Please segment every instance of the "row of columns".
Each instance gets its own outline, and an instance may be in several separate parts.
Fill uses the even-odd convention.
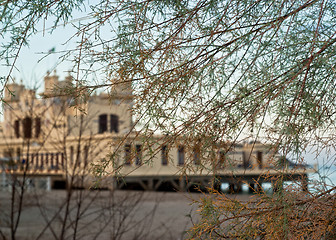
[[[262,184],[262,182],[255,181],[253,182],[249,182],[248,184],[248,188],[250,193],[259,193],[263,191]],[[238,193],[242,191],[242,183],[234,182],[230,182],[229,185],[229,193]],[[273,192],[278,192],[282,190],[283,188],[283,181],[279,180],[271,181]],[[302,191],[308,192],[308,178],[305,176],[297,180],[301,182]]]
[[[222,182],[218,180],[213,181],[209,181],[209,178],[200,178],[194,179],[178,178],[180,179],[172,178],[147,178],[145,179],[140,178],[136,179],[123,179],[119,184],[116,180],[115,188],[127,188],[128,184],[136,183],[145,190],[154,191],[158,190],[162,186],[168,184],[175,190],[184,192],[190,190],[194,190],[195,186],[199,187],[203,191],[207,191],[207,189],[214,189],[221,192],[221,186]],[[259,193],[263,191],[262,186],[262,182],[269,182],[272,184],[273,192],[277,192],[283,190],[283,182],[279,179],[275,179],[270,181],[258,181],[254,180],[250,181],[246,180],[250,193]],[[229,186],[228,193],[238,193],[242,191],[242,184],[246,181],[229,181]],[[292,180],[297,180],[301,182],[302,190],[304,191],[308,191],[308,179],[306,175],[297,177],[297,178]]]
[[[64,157],[64,153],[34,153],[30,154],[27,154],[25,158],[23,157],[19,158],[21,159],[22,166],[21,167],[23,168],[25,164],[28,164],[28,169],[35,169],[44,170],[42,169],[50,170],[54,170],[56,171],[64,168],[65,161]]]

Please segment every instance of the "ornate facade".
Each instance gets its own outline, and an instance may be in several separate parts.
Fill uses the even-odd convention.
[[[133,129],[132,114],[132,88],[130,84],[118,85],[111,93],[89,94],[88,89],[75,83],[70,75],[64,81],[60,81],[56,75],[47,74],[44,79],[44,92],[38,96],[34,90],[27,89],[21,84],[13,83],[8,85],[5,93],[4,116],[0,141],[0,150],[2,166],[2,171],[10,176],[33,177],[47,177],[51,179],[51,186],[55,188],[68,186],[79,187],[93,187],[98,175],[100,182],[100,187],[113,188],[141,188],[147,190],[157,190],[169,187],[178,190],[189,190],[197,185],[202,187],[213,186],[219,186],[222,181],[229,182],[231,191],[238,191],[241,183],[248,183],[251,188],[256,188],[263,181],[274,181],[280,173],[289,177],[291,173],[275,167],[280,158],[270,146],[257,143],[234,145],[227,143],[218,144],[215,148],[201,146],[183,138],[172,139],[168,136],[155,135],[143,137]],[[306,169],[296,170],[294,176],[306,175]]]

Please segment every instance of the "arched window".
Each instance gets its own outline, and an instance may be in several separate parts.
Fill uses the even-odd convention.
[[[113,132],[118,133],[119,131],[119,117],[117,115],[111,114],[110,117],[110,132]]]
[[[103,114],[99,116],[99,126],[98,133],[103,133],[107,131],[107,115],[105,114]]]
[[[32,138],[32,119],[29,117],[27,117],[23,119],[23,126],[24,134],[24,138]]]

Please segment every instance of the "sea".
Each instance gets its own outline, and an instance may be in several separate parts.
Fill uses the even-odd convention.
[[[309,191],[312,192],[316,192],[329,190],[335,187],[336,185],[336,164],[329,166],[323,166],[323,165],[317,168],[318,171],[315,173],[309,174]],[[336,190],[333,190],[334,193],[336,193]]]
[[[316,163],[315,167],[311,166],[311,168],[315,168],[316,172],[308,174],[308,188],[309,192],[314,193],[318,193],[324,191],[328,191],[336,186],[336,164],[329,166],[322,165],[318,166]],[[300,190],[302,187],[299,182],[285,181],[284,184],[284,188],[291,189],[296,189]],[[265,192],[270,194],[274,192],[273,191],[272,184],[266,182],[262,183],[262,187]],[[247,184],[241,184],[242,191],[238,194],[252,194]],[[224,182],[221,186],[221,190],[224,192],[229,192],[229,184]],[[336,190],[332,190],[332,193],[336,193]]]

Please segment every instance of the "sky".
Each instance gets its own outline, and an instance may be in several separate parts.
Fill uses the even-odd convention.
[[[67,25],[61,25],[51,33],[49,27],[52,23],[50,19],[47,21],[40,21],[36,27],[38,30],[36,34],[29,39],[29,46],[24,46],[21,50],[18,58],[16,62],[15,67],[11,76],[15,78],[16,83],[22,83],[27,87],[33,89],[38,89],[38,92],[43,91],[43,78],[48,71],[53,72],[56,70],[57,75],[59,75],[61,80],[68,75],[68,71],[71,69],[72,63],[70,62],[62,62],[60,58],[67,51],[76,48],[76,42],[78,38],[77,36],[70,41],[66,41],[69,39],[75,34],[76,30],[71,24],[80,24],[80,21],[86,13],[76,11],[73,15],[73,20]],[[0,70],[0,76],[7,76],[10,71],[10,67],[4,65],[4,61],[1,61]]]

